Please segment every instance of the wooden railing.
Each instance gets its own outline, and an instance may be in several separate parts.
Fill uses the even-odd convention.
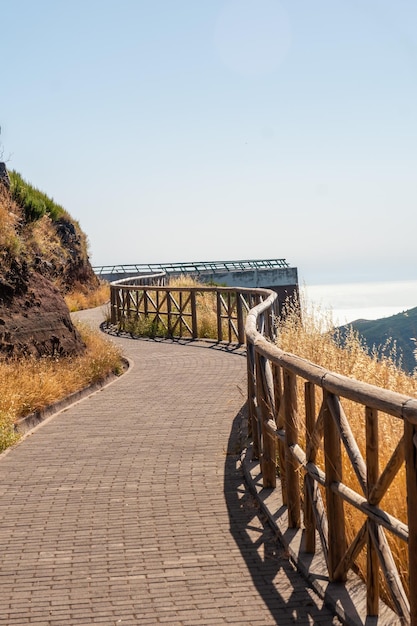
[[[366,612],[368,616],[378,615],[380,594],[379,571],[384,575],[394,610],[401,622],[417,626],[417,399],[354,380],[327,370],[295,355],[283,352],[272,342],[277,305],[277,294],[266,289],[200,288],[180,288],[116,284],[111,287],[112,322],[120,326],[133,317],[150,316],[159,321],[171,336],[198,337],[199,295],[210,293],[216,308],[218,339],[247,344],[249,428],[253,441],[253,454],[260,462],[264,489],[276,489],[279,469],[283,504],[286,508],[288,529],[302,529],[304,553],[314,554],[321,544],[329,581],[344,583],[361,550],[366,549]],[[407,524],[381,507],[382,500],[404,462],[406,469]],[[384,468],[380,469],[380,452],[384,444],[377,428],[382,415],[388,415],[403,425],[403,433]],[[408,595],[404,588],[385,531],[404,542],[408,556]],[[364,445],[358,445],[344,408],[346,401],[363,407]],[[353,539],[348,542],[346,529],[345,502],[365,518]],[[355,476],[359,489],[343,481],[342,447]],[[303,402],[299,402],[299,390],[301,385]]]
[[[316,536],[320,538],[330,581],[343,582],[361,550],[366,547],[367,616],[378,616],[379,596],[379,569],[383,573],[395,611],[403,622],[417,626],[417,399],[405,396],[333,373],[294,355],[284,352],[265,338],[260,327],[260,322],[276,296],[272,296],[249,312],[246,327],[248,366],[248,389],[254,453],[260,460],[264,488],[276,488],[278,460],[281,479],[282,499],[287,508],[288,528],[304,528],[304,551],[313,554],[316,549]],[[380,507],[380,503],[404,461],[406,466],[406,490],[408,525]],[[382,472],[379,466],[379,453],[385,442],[378,437],[379,412],[403,421],[403,434]],[[387,530],[408,545],[408,596],[405,591],[386,536]],[[362,406],[365,425],[364,459],[342,404],[347,400]],[[344,503],[348,503],[366,517],[352,541],[348,545]],[[342,445],[345,450],[360,488],[361,493],[343,482]],[[304,406],[298,406],[297,383],[303,381]],[[323,451],[323,469],[317,461],[319,449]],[[304,477],[300,482],[300,471]]]
[[[180,287],[134,284],[130,278],[128,286],[125,280],[111,284],[111,323],[124,330],[136,320],[147,319],[158,324],[163,334],[170,337],[189,337],[194,339],[209,336],[201,331],[207,312],[207,304],[215,316],[215,321],[212,325],[210,337],[220,341],[245,343],[245,324],[248,311],[268,297],[272,293],[268,290],[224,287]],[[271,337],[275,326],[274,319],[278,312],[275,301],[264,320],[265,330]],[[204,305],[204,298],[210,301]],[[140,276],[140,281],[145,280]]]

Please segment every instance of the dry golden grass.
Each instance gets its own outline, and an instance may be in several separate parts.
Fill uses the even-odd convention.
[[[197,318],[197,332],[199,338],[217,339],[216,294],[203,291],[206,286],[190,276],[185,275],[170,280],[169,287],[184,288],[183,292],[177,292],[172,294],[179,307],[183,310],[183,315],[191,328],[191,304],[184,305],[188,297],[190,287],[203,290],[197,292],[196,296]],[[160,322],[155,320],[156,309],[152,305],[151,300],[157,302],[157,292],[148,291],[148,318],[143,316],[139,319],[132,318],[123,323],[123,329],[135,335],[144,336],[167,336],[168,332],[166,327]],[[159,295],[159,312],[162,320],[166,323],[167,303],[160,300],[165,296]],[[190,337],[191,333],[182,325],[181,330],[181,337]],[[172,304],[171,309],[172,317],[175,324],[176,307]],[[223,328],[224,336],[227,337],[227,322],[223,320]],[[180,335],[178,323],[174,331],[175,336]]]
[[[0,451],[13,443],[16,439],[13,426],[18,419],[36,410],[40,410],[78,390],[82,389],[90,384],[104,379],[110,373],[120,374],[122,370],[121,352],[108,338],[84,325],[77,325],[87,348],[84,354],[78,357],[58,359],[48,358],[39,359],[31,358],[0,362]]]
[[[216,297],[214,293],[206,292],[198,292],[196,298],[198,329],[198,338],[217,339]],[[178,278],[170,280],[169,286],[174,287],[181,287],[185,288],[189,287],[198,288],[203,288],[208,286],[191,277],[185,275]],[[189,306],[189,312],[191,312],[191,308]]]
[[[25,235],[32,257],[36,255],[41,257],[57,267],[61,267],[66,258],[70,255],[70,251],[63,249],[61,241],[51,219],[48,215],[45,215],[37,220],[28,224],[25,231]]]
[[[102,305],[109,301],[110,295],[110,288],[109,283],[101,283],[97,289],[85,291],[81,287],[72,291],[65,295],[65,301],[70,311],[73,312],[97,307]]]
[[[379,361],[374,354],[369,355],[353,331],[348,335],[343,347],[332,326],[330,313],[324,314],[319,310],[309,309],[304,305],[301,317],[297,307],[289,305],[285,319],[280,322],[277,343],[283,350],[304,358],[329,370],[358,380],[413,397],[417,396],[417,378],[407,374],[397,367],[389,355]],[[399,419],[379,413],[379,463],[381,472],[394,451],[403,433],[403,423]],[[382,501],[380,506],[392,515],[407,523],[405,471],[404,464]],[[355,438],[363,456],[365,459],[365,410],[363,406],[342,399],[342,404]],[[408,570],[407,547],[402,541],[386,532],[404,587],[408,588],[407,574]],[[345,505],[346,525],[349,544],[365,520],[364,516],[350,505]],[[363,495],[350,461],[343,449],[343,482]],[[300,430],[304,433],[304,395],[303,381],[298,379],[298,402],[300,421]],[[357,564],[364,578],[366,570],[366,555],[364,550],[357,560]],[[384,581],[381,580],[384,600],[390,603],[389,595]],[[316,410],[318,414],[322,398],[318,396]],[[323,451],[318,458],[318,464],[323,466]]]
[[[17,205],[12,201],[4,186],[0,184],[0,259],[2,260],[8,255],[16,255],[20,251],[22,244],[17,234],[17,226],[21,217],[21,211]]]

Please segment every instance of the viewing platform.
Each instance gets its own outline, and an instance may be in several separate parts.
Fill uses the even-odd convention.
[[[174,278],[183,275],[189,275],[204,283],[217,284],[231,287],[236,286],[246,288],[262,288],[271,289],[278,293],[278,298],[281,305],[288,298],[298,294],[298,272],[296,267],[291,267],[287,261],[282,259],[271,259],[224,261],[205,261],[151,264],[107,265],[93,267],[97,276],[109,282],[122,280],[130,277],[165,272],[167,276]]]

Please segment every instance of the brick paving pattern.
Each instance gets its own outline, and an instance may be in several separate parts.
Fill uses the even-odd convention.
[[[116,382],[42,424],[13,449],[0,457],[1,484],[0,489],[0,625],[81,626],[100,624],[108,626],[149,625],[189,626],[231,624],[243,625],[340,624],[295,571],[246,488],[239,464],[238,439],[246,388],[244,357],[198,344],[119,339],[127,356],[134,362],[133,368]]]

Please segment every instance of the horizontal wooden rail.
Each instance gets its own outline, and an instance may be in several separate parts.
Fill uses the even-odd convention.
[[[120,330],[126,330],[134,326],[135,322],[146,320],[157,329],[157,333],[170,337],[207,337],[208,316],[215,315],[215,321],[211,325],[211,338],[220,341],[245,344],[245,326],[247,314],[251,308],[269,296],[270,290],[226,287],[184,287],[162,286],[158,283],[146,284],[144,277],[140,276],[134,279],[127,279],[111,283],[111,323],[118,326]],[[278,313],[276,306],[268,310],[262,323],[268,336],[272,338],[275,328],[275,318]],[[160,281],[163,276],[151,278]]]
[[[166,335],[197,338],[201,333],[203,315],[207,308],[215,312],[215,340],[247,344],[249,431],[253,440],[253,455],[259,459],[264,487],[275,489],[279,467],[282,501],[286,508],[288,528],[301,529],[304,535],[303,551],[315,554],[320,543],[326,564],[328,581],[344,583],[362,550],[366,552],[367,616],[377,616],[380,604],[380,572],[385,578],[393,609],[402,623],[417,626],[417,399],[346,377],[279,349],[273,340],[278,309],[277,294],[269,290],[213,287],[174,287],[143,283],[139,276],[139,284],[120,282],[111,285],[111,321],[123,330],[133,320],[148,319],[159,325]],[[407,524],[382,505],[383,498],[404,463],[406,479],[404,498],[407,502]],[[403,433],[384,467],[380,467],[384,443],[379,433],[379,423],[383,416],[388,416],[403,427]],[[408,594],[406,592],[385,532],[401,541],[408,555]],[[363,408],[364,439],[358,443],[351,427],[348,409],[352,404]],[[352,540],[348,537],[345,505],[358,512],[364,520]],[[354,479],[349,485],[346,479],[346,463]]]
[[[254,453],[260,461],[264,487],[275,487],[277,464],[271,463],[271,458],[278,459],[281,477],[282,500],[288,508],[288,527],[304,528],[304,551],[312,553],[316,551],[316,533],[320,540],[326,560],[329,580],[343,582],[361,550],[366,549],[367,616],[379,615],[379,569],[384,576],[391,598],[391,605],[402,622],[417,625],[417,399],[355,380],[327,370],[298,356],[282,351],[264,336],[260,322],[276,297],[272,294],[248,313],[246,324],[246,338],[248,350],[248,385],[251,431],[258,434],[254,440]],[[406,492],[408,525],[379,505],[405,459],[406,466]],[[384,443],[378,439],[379,412],[402,421],[404,432],[386,465],[381,472],[379,454]],[[400,539],[407,547],[409,563],[407,595],[384,530]],[[343,405],[346,401],[362,406],[364,411],[365,441],[363,446],[358,446]],[[365,516],[365,522],[349,545],[347,537],[344,502]],[[359,485],[360,491],[344,482],[342,458],[342,448]],[[325,467],[319,467],[317,456],[320,451]],[[304,481],[298,480],[300,469],[305,475]],[[304,394],[304,402],[299,401],[300,388]],[[304,511],[300,511],[300,502],[304,502]],[[274,376],[267,374],[272,369]]]

